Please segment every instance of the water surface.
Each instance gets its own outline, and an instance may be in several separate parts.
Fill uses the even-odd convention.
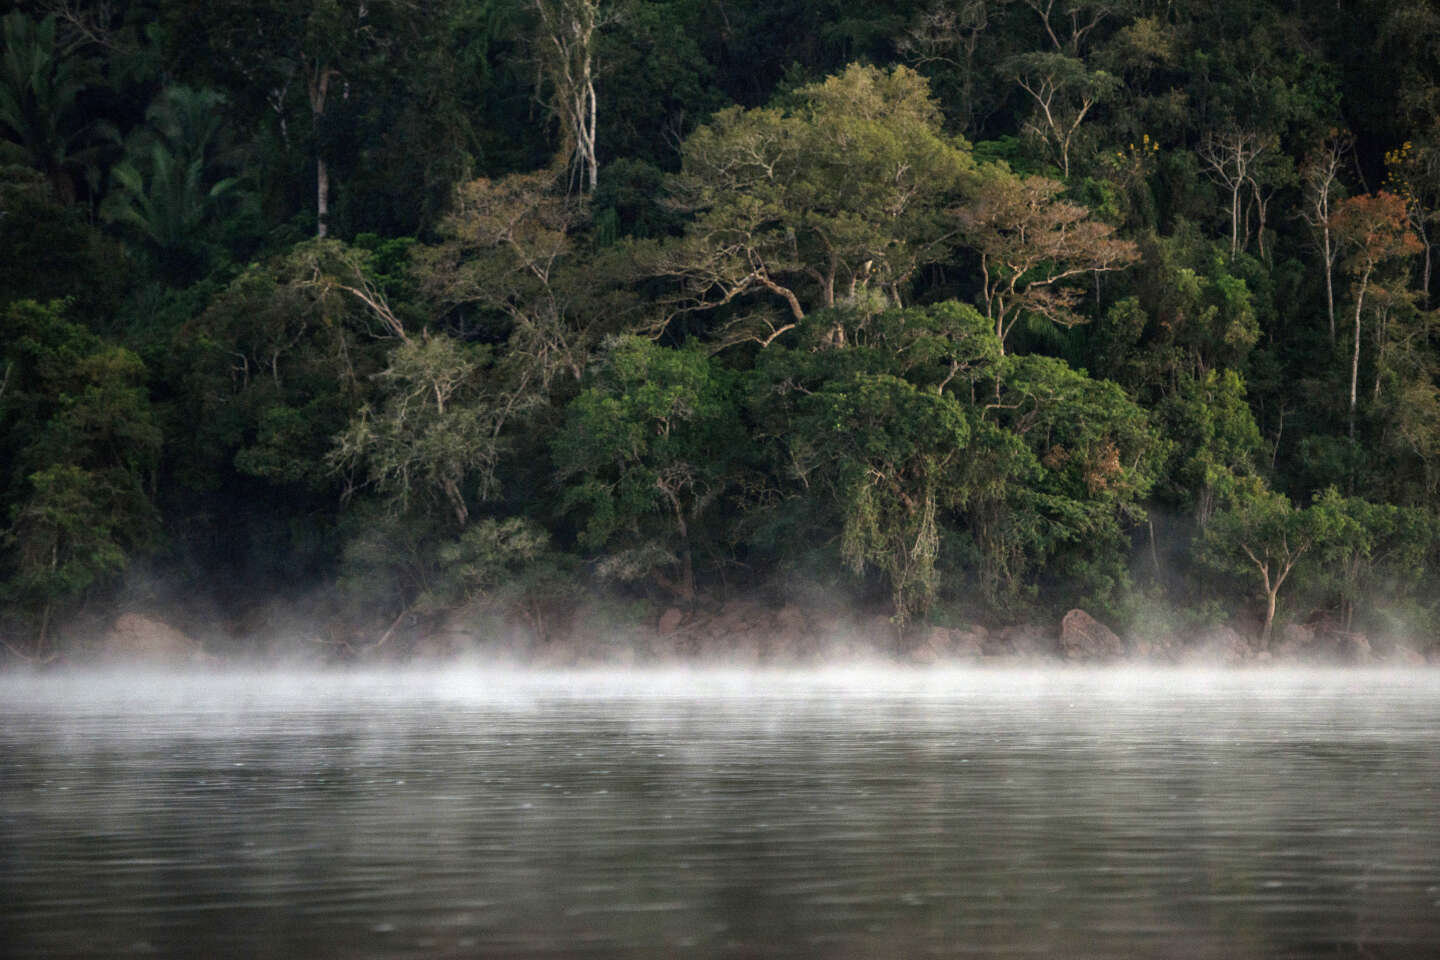
[[[779,957],[1440,957],[1440,679],[1428,672],[910,672],[553,674],[457,669],[436,673],[14,674],[0,677],[0,945],[9,957]]]

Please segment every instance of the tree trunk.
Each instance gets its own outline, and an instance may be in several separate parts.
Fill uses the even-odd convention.
[[[1335,344],[1336,335],[1336,328],[1333,283],[1333,266],[1335,257],[1332,251],[1330,229],[1327,221],[1323,230],[1324,256],[1327,303],[1327,314],[1329,322],[1329,332],[1331,345]]]
[[[1231,259],[1233,260],[1238,250],[1239,220],[1240,220],[1239,203],[1240,186],[1238,183],[1232,190],[1232,218]]]
[[[53,606],[52,602],[47,602],[44,607],[36,645],[36,659],[43,659],[47,651],[49,627]]]
[[[1261,638],[1261,652],[1269,650],[1277,604],[1277,595],[1279,587],[1278,583],[1272,588],[1267,590],[1267,610]]]
[[[330,187],[329,182],[328,169],[324,159],[317,155],[316,162],[317,206],[317,237],[322,239],[327,236],[328,201]]]
[[[1354,326],[1354,342],[1352,356],[1349,401],[1349,436],[1353,441],[1355,434],[1357,402],[1358,369],[1361,344],[1361,323],[1364,298],[1368,285],[1369,271],[1367,270],[1363,277],[1357,297]]]
[[[1424,246],[1424,255],[1421,286],[1422,296],[1422,302],[1428,307],[1430,303],[1430,287],[1432,271],[1432,246],[1427,237],[1422,235],[1422,242]]]
[[[335,71],[316,61],[311,70],[308,94],[312,112],[312,132],[315,136],[316,166],[317,236],[323,239],[327,234],[328,201],[329,195],[329,177],[320,142],[320,129],[325,111],[328,94],[328,83]]]

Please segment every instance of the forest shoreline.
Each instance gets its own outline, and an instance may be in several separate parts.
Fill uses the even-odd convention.
[[[482,649],[540,661],[816,658],[843,647],[894,662],[1010,657],[1258,660],[1296,655],[1346,662],[1432,656],[1440,636],[1440,54],[1440,8],[1413,0],[1183,4],[1018,0],[893,6],[693,0],[527,0],[335,3],[22,0],[0,18],[0,662],[60,662],[151,646],[160,654],[383,662]],[[1075,607],[1102,623],[1061,625]]]
[[[24,657],[12,646],[0,656],[0,670],[38,666],[247,667],[255,664],[400,667],[482,661],[526,668],[630,668],[700,667],[799,668],[862,665],[902,668],[1069,666],[1258,668],[1296,666],[1421,668],[1440,665],[1440,645],[1415,636],[1373,636],[1329,623],[1286,623],[1276,631],[1268,650],[1261,647],[1259,631],[1224,624],[1158,625],[1118,633],[1077,607],[1054,621],[1033,619],[1002,626],[971,622],[913,625],[901,633],[884,613],[835,610],[833,606],[767,603],[763,597],[741,595],[725,601],[702,601],[692,608],[665,607],[656,615],[622,617],[595,604],[577,606],[555,622],[539,625],[523,611],[486,606],[428,618],[417,614],[392,624],[280,624],[285,617],[257,610],[251,622],[203,622],[179,609],[131,609],[112,617],[77,617],[61,628],[65,640],[49,658]]]

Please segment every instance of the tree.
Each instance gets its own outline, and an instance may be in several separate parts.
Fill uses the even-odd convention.
[[[45,302],[70,298],[75,316],[107,316],[114,312],[128,283],[133,279],[133,265],[128,263],[119,244],[102,236],[99,230],[87,222],[86,211],[62,203],[42,173],[19,165],[0,168],[0,248],[7,252],[0,260],[0,311],[17,300]]]
[[[1078,130],[1090,111],[1117,87],[1116,79],[1102,71],[1091,71],[1077,58],[1060,53],[1032,52],[1016,58],[1012,65],[1014,80],[1029,96],[1034,104],[1033,116],[1026,122],[1025,130],[1046,144],[1065,179],[1070,177],[1072,148]]]
[[[1305,510],[1294,508],[1286,496],[1266,490],[1257,481],[1241,492],[1232,507],[1216,514],[1205,528],[1201,548],[1201,559],[1216,569],[1258,577],[1265,604],[1265,614],[1261,638],[1261,650],[1269,649],[1279,592],[1299,564],[1317,543],[1317,529],[1313,515]]]
[[[0,162],[24,162],[45,174],[57,196],[67,204],[76,198],[76,173],[83,173],[97,158],[98,124],[83,122],[77,98],[85,89],[93,65],[57,45],[55,16],[51,15],[37,23],[16,9],[0,20],[0,34],[3,38],[3,54],[0,58],[0,135]]]
[[[966,0],[958,4],[937,4],[921,11],[896,45],[918,68],[951,71],[958,74],[958,96],[940,96],[941,101],[964,133],[973,134],[995,106],[995,99],[980,87],[982,52],[988,39],[1001,31],[993,29],[1001,17],[1002,10],[1013,0]],[[951,89],[947,86],[936,90],[944,95]]]
[[[331,208],[332,121],[336,101],[349,102],[366,86],[375,85],[385,70],[419,7],[414,0],[324,0],[300,5],[281,0],[216,0],[210,4],[186,6],[172,29],[179,35],[196,38],[194,47],[185,54],[208,59],[193,68],[204,75],[214,76],[220,86],[248,99],[263,98],[263,109],[274,115],[285,150],[290,150],[290,129],[294,99],[304,95],[303,111],[308,114],[313,160],[316,237],[327,237]]]
[[[1198,526],[1203,530],[1218,506],[1230,502],[1244,478],[1257,475],[1262,444],[1260,433],[1246,400],[1246,390],[1243,380],[1234,370],[1209,370],[1199,377],[1183,376],[1176,391],[1162,400],[1156,410],[1156,420],[1172,445],[1162,487],[1170,499],[1193,509]]]
[[[1332,207],[1339,201],[1342,187],[1339,179],[1344,163],[1344,157],[1353,147],[1353,140],[1347,132],[1332,130],[1331,134],[1303,164],[1301,171],[1305,202],[1300,215],[1314,233],[1320,250],[1326,288],[1326,300],[1330,342],[1334,344],[1336,337],[1335,303],[1333,278],[1335,265],[1341,250],[1331,229]]]
[[[1407,141],[1397,148],[1386,152],[1387,187],[1406,201],[1410,224],[1421,244],[1423,255],[1420,280],[1420,289],[1426,306],[1430,305],[1432,271],[1432,252],[1435,245],[1433,226],[1440,218],[1440,145],[1436,142],[1440,135],[1440,122],[1436,122],[1419,143]]]
[[[1418,581],[1436,534],[1434,518],[1424,510],[1371,502],[1359,497],[1344,497],[1332,486],[1315,499],[1310,509],[1317,532],[1318,559],[1330,598],[1338,605],[1341,626],[1347,631],[1352,629],[1357,608],[1383,599],[1396,600]]]
[[[557,478],[563,485],[562,508],[582,514],[581,546],[592,551],[609,550],[599,566],[602,574],[625,580],[653,581],[682,603],[693,603],[696,590],[694,551],[702,520],[713,510],[731,478],[732,466],[745,447],[734,405],[733,383],[727,373],[696,348],[669,349],[633,336],[615,339],[591,382],[566,408],[565,424],[551,442]]]
[[[1066,327],[1085,322],[1074,309],[1083,294],[1065,282],[1086,274],[1120,270],[1139,259],[1135,244],[1114,237],[1114,227],[1091,219],[1087,208],[1058,198],[1064,185],[1043,177],[1019,177],[1002,168],[990,167],[974,202],[955,211],[966,242],[980,253],[984,305],[1002,348],[1019,319],[1030,313]]]
[[[470,513],[466,485],[473,478],[475,493],[483,500],[497,493],[496,471],[503,448],[501,434],[507,410],[486,394],[486,372],[491,352],[483,346],[463,344],[443,335],[428,335],[403,341],[390,354],[388,367],[378,375],[382,384],[379,402],[363,405],[339,435],[327,458],[332,467],[350,478],[351,486],[368,486],[385,495],[398,513],[406,513],[414,501],[435,501],[447,507],[459,529],[466,526]]]
[[[1025,4],[1040,17],[1046,34],[1057,52],[1072,57],[1081,57],[1083,47],[1092,32],[1108,18],[1124,12],[1129,5],[1125,0],[1060,0],[1059,9],[1055,0],[1022,0]]]
[[[1279,147],[1276,138],[1247,130],[1233,130],[1223,134],[1208,133],[1198,152],[1211,178],[1228,192],[1231,227],[1230,253],[1232,258],[1241,250],[1241,236],[1242,192],[1249,186],[1258,191],[1256,170],[1263,156]],[[1249,239],[1247,230],[1245,242]]]
[[[82,599],[90,589],[122,572],[131,558],[152,548],[158,539],[158,518],[147,489],[152,489],[163,439],[145,389],[146,369],[134,352],[106,343],[63,315],[63,304],[20,301],[9,306],[4,319],[9,336],[0,351],[0,447],[8,466],[1,480],[10,522],[0,533],[0,566],[6,573],[3,595],[29,611],[37,621],[33,653],[44,657],[49,651],[49,627],[59,605]]]
[[[846,569],[855,577],[876,573],[889,593],[893,621],[900,631],[931,607],[947,574],[939,560],[949,515],[965,500],[964,465],[973,454],[969,444],[972,392],[1000,357],[989,322],[970,305],[953,302],[874,313],[850,306],[807,315],[792,336],[764,351],[747,378],[753,434],[763,470],[750,481],[746,544],[752,558],[770,552],[780,564],[804,563],[821,576]],[[844,349],[834,348],[836,327],[843,328]]]
[[[238,188],[239,178],[216,176],[224,122],[219,112],[225,98],[217,92],[177,86],[165,89],[146,112],[147,128],[129,138],[125,157],[111,169],[112,188],[99,209],[103,219],[131,228],[172,266],[171,274],[182,276],[199,266],[196,249],[202,241],[202,230],[215,218],[222,202]]]
[[[1093,379],[1054,357],[1008,355],[992,368],[993,385],[981,383],[972,444],[963,475],[967,499],[962,513],[979,554],[981,591],[996,609],[1012,609],[1021,601],[1023,588],[1037,569],[1050,579],[1068,578],[1098,603],[1112,602],[1115,588],[1124,582],[1130,544],[1128,530],[1146,521],[1143,504],[1168,451],[1146,415],[1115,383]]]
[[[604,9],[604,0],[530,0],[540,23],[536,41],[542,75],[548,80],[550,111],[560,122],[563,132],[562,152],[568,155],[572,187],[578,185],[584,192],[594,193],[598,178],[597,141],[596,50],[599,31],[611,20],[612,12]]]
[[[797,432],[819,441],[811,454],[826,460],[825,478],[842,507],[841,556],[858,575],[871,564],[883,571],[890,583],[894,621],[901,631],[914,614],[926,612],[938,588],[935,563],[939,548],[938,513],[958,503],[962,489],[955,481],[955,467],[964,458],[970,430],[963,410],[952,396],[922,390],[899,378],[881,374],[857,374],[846,380],[832,381],[805,402]],[[822,422],[826,430],[822,432],[806,420]]]
[[[470,181],[457,187],[453,211],[441,226],[447,236],[440,244],[417,251],[417,273],[422,290],[436,310],[450,322],[483,322],[491,338],[505,341],[504,361],[516,396],[548,392],[559,378],[578,384],[593,350],[604,335],[627,331],[642,323],[635,300],[621,285],[636,272],[622,248],[593,252],[575,237],[589,223],[586,204],[560,189],[558,170],[548,169],[533,173]]]
[[[784,107],[724,110],[684,141],[681,173],[671,181],[672,203],[692,216],[682,239],[660,245],[653,254],[651,272],[674,281],[676,290],[666,300],[668,318],[725,307],[738,311],[736,339],[752,338],[766,346],[815,309],[873,296],[901,306],[910,280],[923,265],[942,261],[950,250],[951,230],[941,213],[972,181],[973,164],[966,144],[942,134],[939,112],[923,79],[904,66],[887,71],[853,65],[841,75],[796,90]],[[778,316],[769,309],[776,300],[784,305]]]
[[[1362,322],[1367,294],[1378,269],[1387,261],[1420,253],[1420,242],[1409,228],[1405,200],[1382,190],[1377,195],[1349,197],[1337,205],[1330,221],[1331,228],[1347,251],[1342,265],[1356,280],[1353,295],[1355,300],[1354,329],[1349,398],[1349,436],[1354,438]]]

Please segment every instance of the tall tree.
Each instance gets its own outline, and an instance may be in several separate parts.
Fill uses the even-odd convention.
[[[734,336],[769,343],[813,310],[860,297],[902,305],[911,279],[922,266],[944,260],[951,247],[953,230],[942,215],[974,179],[969,146],[942,133],[939,111],[923,79],[904,66],[888,71],[854,65],[839,76],[796,90],[784,108],[726,109],[684,142],[682,171],[671,183],[673,204],[692,215],[682,239],[659,246],[652,271],[675,282],[668,309],[669,317],[735,304],[741,324]],[[778,301],[784,306],[778,314],[769,308]]]
[[[1248,233],[1242,238],[1241,227],[1244,191],[1256,182],[1256,168],[1264,155],[1278,148],[1277,140],[1249,130],[1233,130],[1225,133],[1207,135],[1199,150],[1199,155],[1212,179],[1225,190],[1228,195],[1231,228],[1230,247],[1232,258],[1241,250],[1243,240],[1248,243]]]
[[[617,338],[587,388],[567,406],[565,425],[553,439],[552,449],[564,507],[582,514],[581,546],[601,553],[601,572],[617,579],[654,582],[683,604],[693,603],[696,593],[694,550],[703,535],[703,521],[718,508],[722,491],[732,480],[732,465],[744,450],[731,375],[698,349],[665,349],[639,337]]]
[[[1134,243],[1116,238],[1114,228],[1092,218],[1086,207],[1058,198],[1064,185],[1044,177],[1019,177],[1002,168],[989,168],[975,201],[955,211],[966,243],[979,251],[984,306],[1002,348],[1018,321],[1027,314],[1043,317],[1065,327],[1085,322],[1074,309],[1083,293],[1072,285],[1073,279],[1090,274],[1119,270],[1139,259]]]
[[[1342,265],[1354,278],[1354,330],[1349,395],[1349,435],[1354,438],[1357,404],[1357,392],[1362,335],[1362,326],[1367,294],[1379,268],[1388,261],[1421,253],[1421,244],[1409,227],[1406,203],[1401,197],[1383,191],[1372,196],[1356,196],[1338,203],[1331,218],[1331,228],[1348,250]]]
[[[1302,165],[1301,174],[1304,191],[1304,205],[1300,214],[1314,233],[1321,257],[1321,265],[1324,272],[1330,343],[1335,343],[1336,329],[1334,286],[1334,269],[1341,250],[1331,229],[1332,207],[1341,199],[1342,185],[1339,180],[1346,158],[1354,143],[1347,132],[1333,131]]]
[[[302,97],[310,128],[317,237],[325,238],[330,228],[333,146],[330,128],[336,101],[350,101],[365,86],[374,86],[392,62],[418,12],[417,0],[325,0],[299,5],[282,0],[219,0],[210,4],[188,7],[172,29],[198,40],[189,57],[207,56],[208,62],[194,64],[196,72],[213,78],[259,112],[259,105],[273,114],[287,150],[292,140],[289,125],[296,98]]]
[[[1285,496],[1262,488],[1256,483],[1238,498],[1235,506],[1216,515],[1205,529],[1201,557],[1214,568],[1258,578],[1265,605],[1260,649],[1268,651],[1278,606],[1279,592],[1316,543],[1317,533],[1313,517],[1308,511],[1295,508]]]
[[[0,161],[24,163],[44,173],[58,196],[67,204],[76,198],[77,179],[97,158],[97,143],[100,125],[83,117],[78,100],[95,65],[61,46],[57,38],[56,18],[52,15],[37,22],[16,9],[0,20],[3,51],[0,55],[0,137]]]
[[[1070,178],[1072,151],[1081,125],[1094,108],[1117,88],[1117,79],[1102,71],[1092,71],[1079,59],[1059,53],[1035,52],[1016,57],[1011,67],[1014,80],[1033,102],[1032,114],[1025,124],[1024,129],[1045,144],[1064,178]]]
[[[598,67],[596,60],[599,31],[611,20],[612,12],[604,0],[531,0],[539,22],[536,44],[542,73],[549,86],[548,97],[551,112],[560,123],[563,133],[563,152],[569,156],[572,186],[579,186],[584,192],[593,193],[597,185],[599,166],[597,156],[597,99],[595,83]]]

